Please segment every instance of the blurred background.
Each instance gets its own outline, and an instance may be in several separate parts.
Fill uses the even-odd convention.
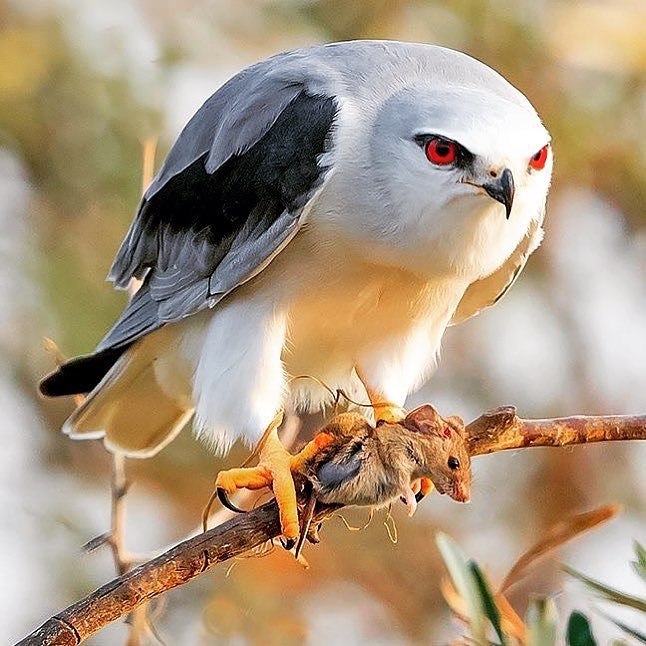
[[[41,341],[51,336],[67,356],[90,351],[123,307],[125,295],[103,281],[142,192],[142,141],[158,138],[157,166],[185,122],[216,88],[242,67],[280,50],[341,39],[381,38],[423,41],[463,50],[498,70],[531,98],[553,136],[557,168],[548,205],[545,241],[512,291],[497,306],[446,334],[441,364],[430,384],[410,402],[432,401],[444,413],[473,418],[486,408],[513,402],[523,417],[646,412],[646,12],[644,0],[490,0],[418,1],[279,0],[0,0],[0,402],[2,407],[0,465],[0,573],[0,642],[14,642],[56,611],[114,576],[109,549],[83,555],[79,546],[108,529],[110,460],[99,442],[72,443],[58,429],[75,404],[70,400],[44,401],[36,394],[36,381],[54,366]],[[361,644],[445,644],[459,632],[439,593],[442,568],[433,538],[438,528],[448,533],[499,582],[516,557],[555,521],[612,501],[624,505],[620,518],[563,549],[556,557],[595,577],[630,591],[640,584],[628,565],[632,538],[646,540],[646,447],[637,442],[562,449],[537,449],[477,458],[473,502],[465,507],[434,494],[410,521],[397,509],[398,544],[390,541],[379,515],[364,532],[348,532],[339,519],[327,524],[322,545],[305,550],[311,567],[306,572],[282,551],[219,568],[169,595],[155,613],[155,627],[167,644]],[[128,464],[127,547],[151,554],[195,531],[216,473],[224,464],[185,432],[155,459]],[[509,598],[522,613],[530,593],[553,593],[563,614],[574,605],[591,612],[601,641],[617,634],[574,584],[565,582],[554,558],[542,564]],[[117,624],[96,637],[91,644],[123,644],[127,629]],[[239,464],[246,453],[238,447],[225,464]],[[352,523],[362,524],[366,513],[347,514]]]

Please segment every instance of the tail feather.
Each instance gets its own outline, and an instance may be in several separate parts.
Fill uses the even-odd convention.
[[[168,348],[177,347],[165,338],[170,332],[169,328],[164,328],[136,343],[121,356],[103,379],[65,423],[63,430],[71,437],[77,439],[103,439],[107,449],[133,457],[149,457],[157,453],[177,435],[193,415],[193,406],[191,398],[191,370],[168,353]],[[169,366],[172,366],[172,380],[164,379],[169,373]]]

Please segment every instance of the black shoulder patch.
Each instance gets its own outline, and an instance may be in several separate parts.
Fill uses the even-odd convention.
[[[317,158],[325,151],[326,140],[336,112],[335,100],[329,97],[316,97],[301,93],[285,108],[269,131],[244,154],[233,156],[211,175],[205,168],[208,152],[197,159],[183,171],[173,177],[151,198],[142,203],[139,217],[145,220],[144,235],[152,235],[161,228],[167,227],[174,234],[206,232],[210,243],[215,246],[226,243],[243,227],[263,223],[267,228],[285,211],[292,212],[304,206],[318,183],[321,173]]]

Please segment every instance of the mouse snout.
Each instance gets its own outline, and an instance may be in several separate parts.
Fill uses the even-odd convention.
[[[459,502],[466,503],[470,501],[470,489],[464,483],[458,482],[454,482],[450,488],[449,495],[455,500]]]

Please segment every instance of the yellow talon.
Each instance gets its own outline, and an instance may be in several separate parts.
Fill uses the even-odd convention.
[[[425,496],[431,493],[434,489],[434,485],[432,481],[427,477],[422,477],[420,480],[420,493]]]
[[[411,489],[413,493],[417,496],[418,501],[432,492],[434,488],[433,482],[427,477],[422,477],[414,480],[411,484]]]
[[[229,494],[233,494],[236,490],[244,488],[253,490],[268,487],[272,488],[279,510],[282,534],[286,539],[295,540],[299,535],[299,526],[296,491],[291,471],[298,468],[299,460],[285,449],[278,437],[277,429],[283,414],[278,414],[264,435],[260,445],[259,465],[251,468],[236,468],[220,472],[216,480],[216,487],[224,490]]]

